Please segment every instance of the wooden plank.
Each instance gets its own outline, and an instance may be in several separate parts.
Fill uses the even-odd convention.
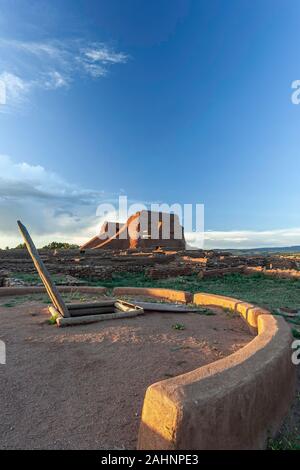
[[[89,315],[95,315],[109,313],[114,313],[115,311],[115,307],[113,306],[109,306],[105,307],[99,307],[95,309],[93,307],[92,309],[90,308],[84,309],[70,310],[70,313],[71,317],[75,317]]]
[[[100,302],[88,303],[67,303],[66,305],[68,309],[68,310],[72,310],[91,308],[91,309],[95,308],[104,307],[114,306],[115,300],[116,299],[113,299],[109,300],[104,300]]]
[[[117,300],[115,303],[115,306],[118,310],[126,312],[126,311],[130,311],[134,309],[138,311],[140,311],[140,313],[144,313],[142,308],[136,304],[135,304],[125,301],[118,299]]]
[[[49,273],[38,253],[38,252],[25,226],[19,221],[17,221],[19,228],[25,242],[28,251],[32,259],[36,269],[40,277],[55,308],[60,312],[62,316],[66,317],[70,317],[68,310],[58,290],[53,282]]]
[[[61,327],[92,323],[107,320],[114,319],[129,318],[138,316],[141,313],[137,310],[133,310],[126,312],[119,312],[111,313],[96,315],[91,315],[76,317],[71,317],[67,318],[61,317],[56,320],[57,325]]]
[[[136,301],[134,304],[141,307],[146,311],[168,312],[173,313],[187,313],[192,312],[196,313],[201,311],[201,309],[187,306],[186,305],[182,305],[167,303],[153,302],[143,302]]]
[[[72,310],[70,311],[71,317],[67,317],[69,318],[73,317],[77,317],[89,315],[95,315],[111,313],[115,313],[116,309],[112,306],[110,307],[103,307],[99,309],[86,309]],[[57,309],[51,305],[48,308],[52,316],[61,316],[61,315]]]
[[[55,308],[56,308],[60,311],[61,310],[58,303],[56,297],[55,299],[55,295],[53,295],[53,290],[52,292],[51,288],[47,282],[47,281],[44,275],[40,272],[39,275],[45,287],[47,293]],[[37,267],[36,264],[35,267]]]
[[[52,317],[61,317],[61,316],[60,312],[53,306],[51,304],[48,308],[49,312],[50,312]]]

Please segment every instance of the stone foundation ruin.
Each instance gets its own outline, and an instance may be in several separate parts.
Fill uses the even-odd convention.
[[[174,277],[193,274],[201,277],[211,277],[220,276],[236,272],[250,274],[258,272],[272,276],[295,278],[300,278],[300,256],[293,259],[281,255],[265,256],[261,255],[241,256],[215,250],[160,250],[160,251],[141,249],[132,250],[128,249],[122,250],[106,249],[92,250],[88,249],[81,253],[79,249],[67,249],[54,250],[44,249],[38,251],[51,274],[62,275],[62,280],[55,280],[56,284],[71,285],[81,285],[83,281],[111,279],[115,275],[121,275],[126,273],[143,274],[152,279],[164,279],[168,277]],[[36,285],[36,281],[30,279],[31,274],[35,274],[35,268],[26,249],[15,249],[11,250],[0,250],[0,285],[4,287],[28,285]]]

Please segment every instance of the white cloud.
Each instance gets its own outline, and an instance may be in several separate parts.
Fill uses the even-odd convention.
[[[95,78],[107,75],[108,71],[108,66],[116,64],[126,63],[129,57],[125,54],[121,52],[117,52],[110,48],[106,45],[102,43],[94,43],[89,47],[80,49],[80,53],[77,57],[77,61],[85,72]]]
[[[27,94],[29,93],[31,86],[30,82],[24,80],[15,74],[5,71],[0,74],[0,81],[5,91],[5,103],[0,108],[0,110],[6,112],[6,103],[13,103],[14,105],[18,105],[23,102]]]
[[[95,234],[101,222],[96,216],[96,209],[98,205],[104,198],[104,191],[81,188],[64,180],[63,178],[39,165],[31,165],[25,162],[19,163],[14,162],[9,156],[0,155],[0,247],[13,246],[21,242],[16,225],[17,218],[21,220],[27,225],[38,244],[43,244],[44,241],[56,239],[64,241],[82,242]]]
[[[70,78],[57,71],[52,71],[51,73],[50,71],[45,82],[44,83],[45,88],[54,89],[64,87],[68,87],[70,83]]]
[[[94,78],[98,78],[107,74],[107,70],[103,67],[101,65],[85,62],[87,61],[83,61],[82,64],[83,69],[92,77]]]
[[[7,92],[6,106],[1,106],[0,111],[8,112],[11,107],[19,106],[32,91],[37,88],[48,90],[53,90],[69,86],[74,81],[83,76],[88,76],[94,79],[106,76],[109,72],[110,67],[127,62],[129,56],[122,52],[115,51],[112,47],[102,43],[88,43],[82,40],[68,40],[62,41],[56,40],[41,42],[27,42],[14,40],[0,39],[0,80],[5,84]]]
[[[120,63],[124,63],[128,60],[128,56],[126,54],[109,49],[105,44],[99,44],[95,43],[92,47],[85,49],[82,51],[87,60],[94,62],[99,62],[104,64],[113,63],[113,64]]]
[[[48,42],[44,42],[20,41],[12,39],[6,39],[0,38],[0,47],[10,49],[18,50],[23,52],[40,56],[48,55],[49,57],[53,57],[57,58],[60,53],[60,49],[59,42],[55,41]]]
[[[270,247],[291,246],[300,245],[300,227],[298,228],[290,228],[260,231],[252,230],[220,231],[209,231],[205,232],[204,248],[208,249],[213,248],[237,248]],[[199,237],[194,233],[186,233],[185,235],[188,242],[191,246],[199,246]]]

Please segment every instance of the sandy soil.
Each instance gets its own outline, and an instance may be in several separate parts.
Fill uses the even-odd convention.
[[[35,300],[13,307],[0,307],[0,339],[5,341],[7,350],[7,364],[0,366],[0,449],[14,448],[33,449],[41,448],[58,449],[112,449],[135,448],[142,404],[146,388],[152,383],[189,371],[230,354],[243,346],[252,339],[244,320],[215,308],[216,315],[153,313],[130,319],[106,321],[90,325],[62,328],[47,324],[48,312],[44,305]],[[175,330],[172,326],[178,322],[185,326],[185,330]]]

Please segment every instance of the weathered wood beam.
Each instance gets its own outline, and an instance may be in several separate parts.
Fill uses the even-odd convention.
[[[115,307],[119,310],[125,312],[133,310],[135,310],[139,312],[139,314],[143,314],[144,313],[143,308],[142,308],[136,304],[135,304],[125,301],[118,299],[117,300],[115,303]]]
[[[75,317],[89,315],[94,315],[110,313],[114,313],[115,311],[115,307],[113,306],[107,306],[105,307],[92,308],[80,309],[74,309],[70,310],[70,315],[71,317]]]
[[[135,301],[134,304],[144,309],[144,311],[168,312],[173,313],[201,313],[201,309],[187,306],[188,305],[181,305],[169,303],[151,302],[145,302]]]
[[[106,307],[113,307],[115,303],[116,300],[114,299],[110,299],[112,300],[104,300],[99,302],[89,303],[67,303],[66,305],[69,310],[73,310],[90,308],[93,309],[93,308]]]
[[[59,311],[52,305],[51,304],[48,308],[49,312],[50,312],[52,317],[61,317],[61,315]]]
[[[56,321],[57,325],[61,327],[66,326],[71,326],[76,325],[85,324],[112,319],[130,318],[138,316],[140,314],[138,310],[134,310],[132,311],[124,312],[106,313],[108,314],[91,315],[76,317],[71,317],[67,318],[59,317]]]
[[[41,279],[54,306],[60,313],[64,317],[71,317],[65,303],[57,288],[53,282],[50,275],[39,254],[25,226],[19,221],[17,221],[19,229],[23,237],[25,244],[30,255],[32,259],[36,269]]]

